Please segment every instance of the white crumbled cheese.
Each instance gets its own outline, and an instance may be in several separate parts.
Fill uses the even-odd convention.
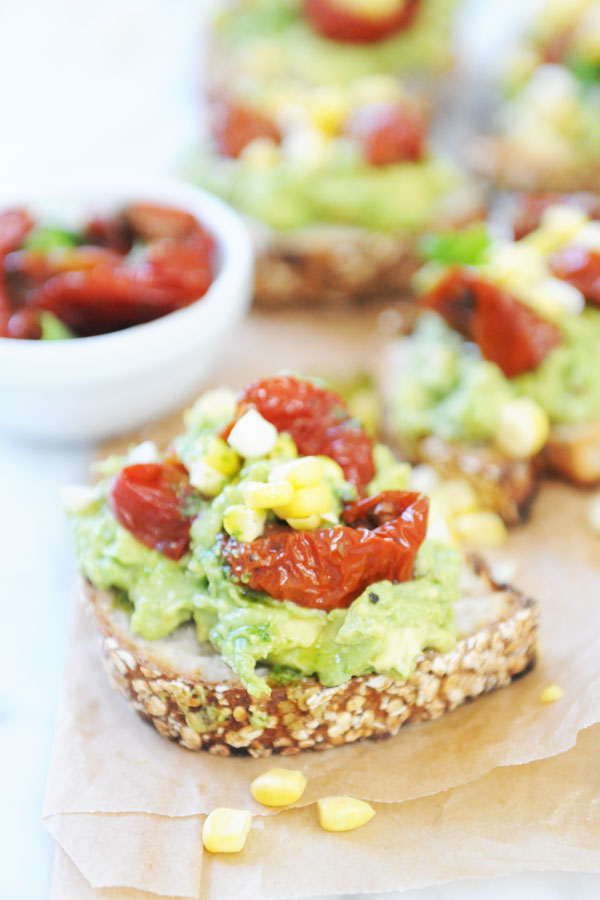
[[[577,231],[573,238],[572,243],[578,247],[592,251],[600,252],[600,222],[596,221],[589,221],[582,228]]]
[[[245,458],[258,458],[268,455],[272,450],[277,439],[278,433],[274,425],[266,420],[255,409],[251,409],[242,416],[234,426],[228,438],[229,445]]]
[[[331,144],[321,131],[314,128],[298,128],[285,137],[282,143],[282,152],[285,157],[292,165],[308,169],[318,169],[324,167],[331,159]]]
[[[101,495],[97,486],[73,485],[63,485],[60,489],[60,496],[62,505],[65,511],[71,513],[75,514],[84,512],[92,507],[100,501]]]
[[[226,479],[223,474],[208,464],[202,459],[194,459],[189,464],[189,474],[190,484],[202,493],[210,497],[217,496],[223,487]]]
[[[427,495],[431,495],[440,482],[440,477],[436,471],[432,466],[425,464],[420,464],[411,469],[409,477],[409,490],[422,493]]]
[[[144,464],[159,462],[159,453],[156,444],[150,440],[146,440],[132,449],[128,455],[128,461],[132,464]]]

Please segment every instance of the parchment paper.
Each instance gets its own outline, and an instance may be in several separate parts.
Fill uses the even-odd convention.
[[[139,889],[149,882],[147,859],[168,860],[179,885],[187,879],[191,887],[190,894],[168,894],[212,900],[272,900],[338,893],[399,890],[467,877],[485,878],[530,869],[563,869],[585,872],[600,871],[600,726],[581,733],[576,747],[562,755],[522,766],[497,769],[473,783],[430,797],[401,804],[376,804],[376,817],[359,831],[340,835],[323,832],[318,825],[314,805],[255,820],[243,854],[233,857],[205,854],[200,867],[198,841],[192,831],[173,833],[174,824],[196,823],[199,831],[202,818],[152,821],[150,816],[58,816],[54,821],[53,831],[67,853],[57,853],[52,900],[143,900],[163,893],[157,880],[155,894]],[[124,850],[118,865],[105,858],[103,837],[109,832],[121,840]],[[117,867],[126,890],[108,890]],[[202,872],[199,891],[191,886],[197,883]]]
[[[460,708],[436,721],[403,729],[398,736],[379,743],[372,742],[284,759],[281,764],[302,768],[309,784],[301,804],[309,803],[324,793],[351,793],[373,801],[400,802],[447,789],[479,777],[495,767],[524,763],[563,752],[574,744],[578,731],[600,720],[600,569],[598,559],[600,543],[584,526],[585,496],[559,485],[549,485],[541,492],[530,527],[521,529],[510,538],[508,552],[518,562],[519,582],[542,602],[541,657],[536,669],[506,688]],[[78,609],[65,684],[65,698],[58,721],[55,749],[45,807],[45,816],[65,812],[149,812],[156,815],[185,816],[206,813],[218,805],[249,807],[262,816],[271,813],[253,802],[248,787],[252,778],[266,767],[264,760],[219,758],[206,753],[192,753],[166,741],[132,712],[124,700],[110,687],[100,663],[95,634],[84,613]],[[550,706],[540,703],[540,694],[548,682],[559,682],[566,698]]]
[[[301,768],[309,779],[302,806],[325,794],[348,793],[389,805],[433,795],[431,815],[440,792],[474,781],[492,770],[554,756],[573,747],[579,731],[600,721],[600,541],[590,533],[585,521],[586,496],[565,486],[549,484],[541,491],[530,526],[512,532],[506,552],[517,561],[518,584],[542,602],[541,659],[536,669],[507,688],[452,712],[436,722],[405,729],[394,739],[277,760],[277,764]],[[96,814],[127,816],[128,828],[138,821],[131,814],[174,817],[198,817],[219,805],[251,808],[258,816],[254,831],[292,820],[292,812],[276,815],[252,802],[248,787],[252,778],[271,764],[266,760],[223,759],[204,753],[191,753],[169,743],[138,719],[108,684],[101,666],[91,624],[77,611],[45,807],[45,817],[85,813],[92,828]],[[254,316],[228,348],[228,357],[213,383],[241,384],[251,377],[285,367],[301,371],[325,369],[324,361],[335,367],[335,374],[350,374],[351,367],[367,362],[373,346],[365,339],[375,318],[324,319],[319,316],[263,319]],[[105,884],[118,884],[123,875],[110,854],[100,855],[92,838],[72,853],[87,871],[104,874]],[[569,820],[561,825],[564,856],[550,851],[543,865],[583,866],[578,834]],[[321,894],[328,877],[345,878],[345,865],[332,868],[319,854],[309,867]],[[433,867],[431,877],[467,877],[481,870],[469,857],[459,854],[452,874]],[[539,847],[515,840],[512,852],[523,869],[537,866]],[[550,682],[558,682],[566,693],[564,699],[550,706],[540,704],[541,690]],[[169,841],[164,849],[148,838],[148,845],[162,854],[161,884],[169,884]],[[250,874],[241,858],[227,862],[231,883]],[[195,891],[193,876],[179,867],[178,891]],[[365,890],[378,890],[372,878],[374,865],[364,865]],[[584,798],[589,797],[587,779],[574,773],[575,787]],[[382,806],[376,822],[402,808]],[[142,890],[157,889],[158,880],[135,882]],[[500,799],[497,813],[510,834],[511,815],[503,816]],[[114,822],[103,822],[118,847]],[[506,854],[500,854],[499,871],[505,871]],[[313,813],[294,813],[300,823]],[[137,825],[130,838],[136,847]],[[163,828],[157,819],[151,829]]]

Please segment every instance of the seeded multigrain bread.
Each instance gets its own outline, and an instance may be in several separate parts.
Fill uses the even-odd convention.
[[[359,228],[332,225],[311,227],[287,233],[271,231],[255,223],[253,228],[257,253],[255,279],[255,305],[264,309],[279,310],[303,308],[346,308],[376,302],[387,302],[412,298],[411,279],[422,264],[418,248],[420,235],[405,233],[385,233]],[[463,225],[477,218],[481,211],[477,196],[464,192],[455,196],[456,204],[454,209],[449,208],[438,220],[435,227]]]
[[[167,638],[148,643],[131,632],[128,613],[116,604],[111,593],[99,591],[86,582],[82,584],[82,596],[100,632],[104,662],[112,683],[129,701],[136,711],[164,736],[191,750],[206,749],[217,755],[246,754],[259,758],[276,753],[291,755],[306,749],[324,749],[367,738],[382,738],[396,733],[404,724],[437,718],[468,700],[509,684],[512,678],[526,671],[534,663],[539,611],[537,604],[509,586],[496,584],[480,560],[472,559],[463,571],[460,602],[454,606],[459,637],[453,651],[443,654],[428,650],[419,657],[414,673],[405,681],[377,674],[356,677],[336,687],[326,687],[308,678],[285,685],[273,685],[271,695],[252,698],[236,675],[208,644],[198,644],[193,625],[183,626]]]

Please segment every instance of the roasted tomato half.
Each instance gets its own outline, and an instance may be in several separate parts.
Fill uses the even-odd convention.
[[[348,607],[367,586],[381,580],[401,582],[412,578],[415,556],[427,532],[428,498],[412,492],[389,491],[347,506],[344,515],[347,525],[308,532],[300,532],[281,528],[250,543],[239,543],[233,540],[223,541],[222,553],[230,567],[233,579],[253,589],[263,591],[278,600],[288,600],[305,607],[326,610]]]
[[[550,260],[550,267],[554,275],[576,287],[584,296],[587,302],[600,306],[600,253],[572,244],[557,252]]]
[[[306,17],[320,34],[335,41],[364,44],[378,42],[395,34],[411,25],[419,8],[420,0],[392,0],[384,12],[374,12],[368,2],[359,3],[354,0],[304,0],[304,9]]]
[[[436,312],[444,318],[450,326],[478,345],[484,358],[497,364],[504,374],[510,378],[537,368],[550,351],[562,341],[561,333],[554,325],[541,317],[533,310],[494,285],[461,268],[452,268],[448,272],[430,293],[421,298],[421,305]]]
[[[375,103],[363,106],[350,119],[347,129],[349,134],[358,144],[364,157],[372,166],[383,166],[403,162],[420,160],[425,152],[426,130],[422,118],[411,108],[399,104]]]
[[[186,510],[187,502],[195,490],[190,486],[187,471],[182,464],[174,462],[165,462],[160,464],[138,464],[125,467],[115,477],[110,496],[110,503],[116,519],[140,542],[174,560],[180,559],[186,551],[189,543],[191,520]]]
[[[235,102],[219,99],[212,104],[212,130],[220,153],[225,156],[233,158],[239,157],[243,150],[253,141],[259,138],[267,138],[279,144],[282,138],[277,125],[270,119],[259,112]]]

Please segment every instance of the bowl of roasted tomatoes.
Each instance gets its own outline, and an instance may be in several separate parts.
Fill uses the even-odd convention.
[[[253,255],[250,237],[240,217],[221,200],[195,187],[175,181],[144,179],[109,180],[97,178],[86,182],[0,197],[0,384],[0,431],[61,442],[95,440],[130,430],[181,405],[202,386],[233,328],[244,316],[252,295]]]

